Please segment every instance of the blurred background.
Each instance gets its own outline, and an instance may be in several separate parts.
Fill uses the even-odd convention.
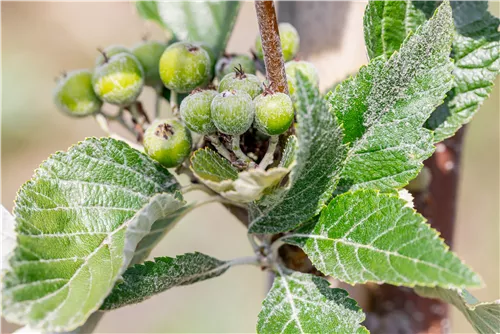
[[[52,91],[55,85],[54,79],[61,71],[92,67],[97,53],[96,48],[118,43],[130,47],[139,42],[144,33],[149,33],[153,39],[165,39],[162,31],[156,26],[141,20],[130,3],[120,2],[71,3],[55,2],[1,2],[2,78],[1,151],[1,203],[11,211],[17,189],[32,176],[34,169],[54,151],[63,150],[86,137],[104,135],[92,118],[84,119],[71,119],[57,111],[52,102]],[[266,289],[267,277],[253,267],[238,267],[218,278],[182,288],[172,289],[141,304],[120,309],[107,314],[98,326],[96,332],[187,332],[240,333],[255,332],[256,321]],[[458,222],[454,244],[455,251],[482,276],[487,286],[472,292],[479,300],[488,301],[500,298],[499,199],[499,84],[498,79],[494,91],[468,129],[465,145],[460,188]],[[364,48],[362,22],[365,2],[322,2],[312,5],[309,12],[280,12],[281,21],[300,14],[306,24],[299,24],[299,31],[309,23],[323,25],[316,35],[302,41],[310,52],[300,55],[315,64],[319,70],[323,90],[354,72],[367,61]],[[213,204],[190,214],[173,230],[153,252],[152,256],[174,256],[185,252],[200,251],[221,259],[250,255],[252,251],[247,241],[243,226],[220,205]],[[252,2],[243,2],[233,35],[226,51],[247,53],[253,44],[258,29]],[[454,311],[452,333],[471,333],[472,329],[461,315]],[[332,13],[331,19],[324,23],[314,20],[314,9],[328,8]],[[153,110],[153,92],[146,88],[141,98],[147,110]],[[17,327],[3,321],[2,332],[9,332]],[[492,12],[499,16],[499,2],[490,4]],[[202,195],[190,194],[189,200]]]

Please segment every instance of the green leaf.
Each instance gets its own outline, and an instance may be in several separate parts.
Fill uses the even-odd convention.
[[[143,19],[152,21],[156,23],[161,27],[165,29],[169,29],[168,28],[162,20],[162,19],[159,14],[158,11],[157,1],[136,1],[135,3],[136,9],[138,13]]]
[[[301,247],[307,254],[317,269],[323,273],[352,284],[369,282],[385,283],[408,286],[439,286],[447,288],[461,288],[480,285],[480,278],[455,255],[448,248],[435,230],[426,223],[424,218],[406,205],[405,201],[393,195],[379,193],[373,190],[359,190],[337,196],[321,214],[319,221],[312,229],[291,234],[285,241]]]
[[[158,13],[162,21],[174,34],[178,40],[186,40],[206,43],[213,49],[215,54],[219,55],[223,52],[233,28],[239,9],[240,5],[238,1],[204,1],[200,2],[186,1],[158,1],[156,3]]]
[[[289,188],[280,189],[256,203],[251,205],[249,213],[251,222],[249,229],[249,233],[276,233],[289,231],[320,212],[325,203],[331,196],[339,179],[347,148],[342,143],[342,132],[333,115],[329,112],[325,101],[321,96],[314,83],[308,81],[302,73],[297,72],[296,109],[298,125],[297,132],[298,146],[296,162],[292,169]]]
[[[435,142],[439,142],[453,135],[461,127],[469,122],[492,91],[494,82],[500,71],[500,34],[498,30],[500,20],[488,13],[488,1],[453,1],[452,5],[455,24],[457,31],[454,38],[452,56],[455,61],[454,75],[455,81],[453,89],[449,92],[447,101],[432,114],[426,125],[435,132]]]
[[[231,262],[221,261],[209,256],[199,253],[188,253],[175,258],[163,257],[155,258],[155,262],[149,262],[131,267],[123,274],[123,278],[114,288],[101,307],[102,310],[109,310],[144,301],[154,295],[162,292],[174,287],[188,285],[222,275],[231,265]]]
[[[337,193],[364,188],[371,188],[387,191],[402,187],[415,177],[423,166],[422,162],[434,152],[432,132],[422,127],[432,112],[443,100],[452,83],[452,64],[449,57],[453,28],[450,3],[443,3],[432,18],[406,39],[399,52],[394,53],[386,63],[378,57],[361,69],[358,75],[347,80],[337,87],[334,93],[330,93],[327,97],[344,130],[344,142],[351,144],[347,159]]]
[[[329,282],[323,278],[297,272],[284,272],[285,268],[277,267],[279,272],[275,277],[272,287],[263,303],[263,307],[258,317],[257,332],[262,333],[369,333],[361,324],[365,317],[355,301],[349,297],[346,291],[342,289],[329,287]]]
[[[191,169],[200,179],[216,182],[221,182],[227,180],[236,180],[238,177],[238,170],[232,166],[230,162],[209,148],[196,150],[191,158]]]
[[[364,22],[364,32],[365,42],[370,59],[382,56],[387,59],[396,51],[397,51],[410,32],[415,32],[418,27],[426,20],[425,14],[416,8],[411,1],[370,1],[366,8],[363,20]]]
[[[424,297],[441,299],[453,305],[464,314],[464,315],[477,332],[481,334],[500,333],[500,301],[481,303],[465,289],[460,291],[438,288],[429,288],[416,286],[415,290],[418,294]]]
[[[286,143],[285,148],[283,151],[282,157],[278,167],[290,168],[292,165],[296,160],[297,153],[298,147],[298,141],[296,136],[294,135],[290,135],[292,136],[289,136]]]
[[[3,315],[10,321],[46,331],[68,331],[82,325],[92,312],[97,310],[131,260],[138,243],[149,231],[154,222],[176,211],[184,204],[179,193],[177,183],[171,174],[155,161],[121,141],[108,138],[99,139],[91,138],[72,147],[66,152],[59,152],[53,155],[36,170],[35,176],[20,189],[16,200],[14,212],[16,221],[17,246],[10,260],[11,269],[5,274],[2,293]]]

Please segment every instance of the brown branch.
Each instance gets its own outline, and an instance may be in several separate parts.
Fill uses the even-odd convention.
[[[372,293],[371,311],[367,320],[367,325],[372,333],[449,333],[448,305],[440,300],[429,299],[418,296],[409,288],[399,287],[388,285],[382,285]],[[431,173],[431,182],[428,190],[414,193],[416,209],[427,218],[430,224],[439,231],[447,244],[451,247],[456,215],[457,196],[462,142],[465,129],[463,127],[455,136],[437,145],[437,149],[433,156],[424,163]]]
[[[288,94],[288,88],[284,64],[284,60],[282,52],[274,1],[255,0],[255,5],[258,21],[264,56],[264,59],[268,81],[273,91]]]

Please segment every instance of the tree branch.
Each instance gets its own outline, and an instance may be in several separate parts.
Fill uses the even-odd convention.
[[[288,88],[284,64],[284,60],[282,52],[274,1],[255,0],[255,5],[261,38],[267,77],[272,90],[275,92],[280,92],[288,94]]]

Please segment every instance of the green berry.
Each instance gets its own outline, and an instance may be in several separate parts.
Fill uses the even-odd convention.
[[[298,33],[296,29],[289,23],[280,23],[279,26],[280,42],[285,62],[293,59],[296,55],[299,49],[300,42],[300,38]],[[259,34],[255,42],[255,47],[257,56],[262,60],[264,55],[263,56],[262,42]]]
[[[314,83],[317,86],[319,86],[319,77],[318,72],[316,68],[312,63],[304,61],[290,61],[285,64],[285,68],[287,77],[289,91],[290,95],[294,95],[296,84],[297,71],[302,72],[310,82]]]
[[[107,103],[124,106],[129,105],[134,102],[141,92],[144,84],[144,76],[142,67],[136,57],[131,54],[125,53],[120,53],[111,57],[104,63],[95,69],[92,80],[94,90],[98,97]]]
[[[97,67],[105,63],[106,62],[106,58],[108,59],[117,54],[121,53],[125,53],[132,54],[132,51],[125,47],[120,45],[112,45],[107,47],[103,50],[98,49],[100,52],[99,56],[96,58],[95,62],[95,66]],[[106,57],[104,55],[105,53]]]
[[[211,117],[211,105],[212,101],[217,94],[217,92],[213,90],[204,90],[202,91],[197,91],[184,98],[180,106],[180,114],[187,127],[192,131],[204,135],[215,133],[217,129],[214,124]]]
[[[169,119],[167,120],[158,120],[152,123],[146,131],[144,135],[144,148],[147,154],[166,168],[172,168],[181,164],[189,155],[191,151],[192,140],[191,135],[188,129],[178,121],[174,119]]]
[[[255,105],[255,124],[258,130],[267,135],[272,136],[284,133],[291,125],[294,119],[294,111],[293,104],[289,96],[283,93],[276,93],[259,95],[254,101]]]
[[[161,79],[166,87],[180,93],[187,93],[199,87],[206,85],[210,78],[211,69],[210,68],[210,56],[203,48],[191,43],[183,42],[178,42],[169,46],[162,55],[159,66],[160,74]]]
[[[205,43],[201,42],[202,43],[196,43],[196,45],[200,47],[206,51],[209,56],[210,62],[210,76],[212,79],[214,69],[217,59],[214,52],[212,48]]]
[[[211,113],[213,122],[219,131],[225,134],[232,135],[240,135],[246,132],[252,124],[254,117],[254,106],[251,97],[246,92],[230,91],[225,91],[217,95],[213,100],[211,106]]]
[[[229,56],[223,57],[219,59],[216,65],[216,76],[220,79],[224,78],[227,74],[234,73],[234,68],[241,68],[245,73],[250,74],[256,74],[256,69],[254,61],[250,56],[244,55],[231,55]]]
[[[156,86],[162,83],[159,72],[159,62],[162,55],[166,48],[166,44],[161,42],[147,40],[149,41],[144,41],[137,45],[132,49],[132,53],[134,54],[141,64],[143,68],[145,76],[145,84],[149,86]]]
[[[235,90],[245,92],[253,99],[257,96],[262,93],[262,86],[261,82],[258,77],[252,74],[247,74],[242,71],[238,70],[237,72],[228,74],[222,79],[219,85],[219,92],[230,90]]]
[[[69,73],[59,80],[54,92],[54,99],[55,103],[61,111],[73,116],[85,116],[90,115],[99,111],[102,105],[102,101],[96,96],[92,87],[92,75],[90,71],[86,70],[77,70]]]

